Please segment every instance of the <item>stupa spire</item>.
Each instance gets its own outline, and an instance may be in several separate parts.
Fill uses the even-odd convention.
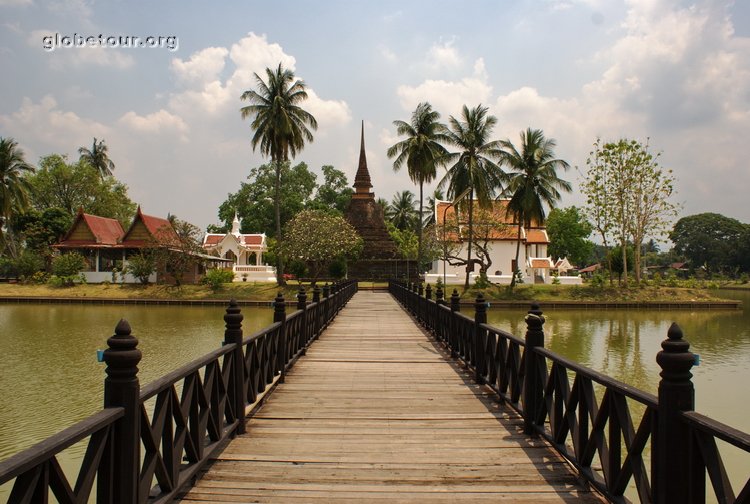
[[[372,188],[371,178],[368,169],[365,151],[364,134],[364,121],[362,121],[361,132],[361,144],[358,168],[355,177],[354,185],[353,186],[355,190],[355,197],[357,195],[369,197],[374,195],[370,192],[370,188]]]

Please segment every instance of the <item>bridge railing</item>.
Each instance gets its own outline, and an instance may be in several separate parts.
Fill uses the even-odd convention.
[[[245,421],[284,377],[286,372],[357,291],[356,282],[344,282],[320,289],[314,288],[312,302],[308,303],[304,289],[297,294],[297,310],[287,316],[285,300],[281,294],[274,300],[274,323],[250,336],[243,339],[241,309],[232,299],[224,317],[226,328],[222,347],[141,388],[137,376],[141,354],[128,322],[120,320],[103,356],[106,367],[103,410],[28,449],[0,462],[0,484],[12,484],[7,503],[47,503],[52,495],[61,504],[93,502],[133,504],[170,502],[234,436],[245,431]],[[72,484],[59,464],[60,453],[79,442],[87,443],[85,454],[78,467],[76,479]]]
[[[487,302],[480,293],[473,302],[474,318],[461,314],[460,298],[456,289],[446,302],[441,287],[437,288],[434,301],[431,286],[423,291],[419,285],[391,282],[388,289],[399,302],[457,358],[473,373],[476,382],[490,387],[500,399],[523,416],[525,434],[544,438],[575,467],[580,475],[612,502],[630,502],[625,493],[629,486],[634,487],[635,498],[642,503],[704,503],[708,497],[722,503],[750,503],[750,469],[737,493],[731,485],[717,440],[724,442],[750,455],[750,435],[694,412],[695,400],[690,370],[696,359],[677,324],[671,326],[656,359],[662,370],[658,396],[646,393],[563,357],[544,348],[544,316],[538,305],[533,304],[526,317],[527,330],[523,339],[487,324]]]

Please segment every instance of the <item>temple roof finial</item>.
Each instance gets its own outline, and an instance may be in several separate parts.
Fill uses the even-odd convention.
[[[353,187],[354,187],[357,194],[370,194],[369,190],[372,186],[371,180],[367,165],[364,140],[364,121],[362,121],[361,132],[361,146],[358,166]]]

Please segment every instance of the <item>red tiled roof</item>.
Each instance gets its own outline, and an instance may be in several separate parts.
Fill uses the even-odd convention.
[[[249,234],[245,235],[241,235],[242,238],[245,245],[261,245],[263,240],[263,235],[253,234]]]
[[[493,201],[491,209],[481,209],[475,199],[473,207],[475,230],[477,225],[481,225],[482,220],[496,223],[497,227],[490,233],[489,238],[496,240],[516,240],[518,236],[518,224],[514,222],[513,215],[507,212],[508,199]],[[546,231],[538,226],[536,222],[532,221],[527,237],[525,228],[521,227],[521,240],[525,240],[529,243],[537,243],[544,244],[549,243]],[[455,220],[455,208],[448,202],[438,201],[436,209],[436,222],[438,226],[443,226],[444,219],[449,223]],[[459,215],[460,224],[467,224],[468,205],[464,205]]]
[[[77,247],[92,246],[105,247],[117,246],[124,235],[123,229],[120,223],[116,219],[106,218],[84,213],[79,210],[75,220],[68,232],[57,246],[62,247]],[[80,225],[85,225],[94,237],[94,240],[90,240],[70,239],[74,232]]]
[[[143,223],[151,237],[161,245],[169,245],[176,244],[179,240],[178,236],[169,220],[149,215],[143,214],[139,205],[135,218],[130,227],[123,237],[122,244],[127,247],[140,247],[149,245],[148,240],[138,239],[133,239],[129,236],[139,221]]]
[[[593,272],[601,268],[601,266],[599,263],[592,265],[579,270],[579,273],[586,273]]]
[[[531,263],[531,267],[534,268],[550,268],[551,264],[550,260],[546,259],[532,259]]]
[[[225,235],[215,234],[207,234],[204,239],[204,246],[210,246],[217,245],[221,242]]]

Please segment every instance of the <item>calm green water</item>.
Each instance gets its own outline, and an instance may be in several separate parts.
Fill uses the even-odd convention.
[[[106,339],[114,333],[114,327],[121,318],[128,320],[144,357],[139,366],[139,378],[143,385],[219,347],[223,339],[224,307],[69,305],[32,305],[0,304],[0,434],[0,459],[26,448],[100,410],[103,400],[104,363],[97,363],[96,350],[106,348]],[[272,309],[243,307],[243,328],[246,336],[272,322]]]

